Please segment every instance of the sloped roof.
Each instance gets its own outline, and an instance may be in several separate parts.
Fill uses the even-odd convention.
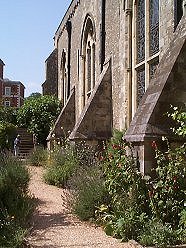
[[[47,140],[48,140],[52,139],[52,135],[55,134],[55,137],[64,137],[68,136],[68,132],[70,131],[71,132],[75,124],[75,89],[73,88],[71,93],[66,104],[61,111],[61,112],[56,121],[53,128],[49,134],[47,138]]]
[[[20,84],[25,88],[24,84],[20,81],[14,81],[7,78],[3,79],[3,82],[9,84],[11,84],[16,85],[14,84],[20,85]]]
[[[80,116],[77,121],[75,126],[72,132],[69,137],[69,139],[74,140],[102,140],[111,137],[112,133],[112,90],[111,67],[110,60],[104,67],[99,79],[96,84],[94,89],[87,102]]]
[[[4,65],[5,65],[3,61],[0,59],[0,63]]]

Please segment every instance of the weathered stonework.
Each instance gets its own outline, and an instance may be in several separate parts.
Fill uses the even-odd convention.
[[[52,139],[52,135],[53,136],[58,139],[60,139],[65,138],[69,136],[69,133],[71,133],[74,127],[75,123],[75,93],[74,88],[66,104],[63,108],[54,125],[54,126],[47,139],[48,140]]]
[[[170,105],[179,106],[184,106],[186,102],[186,86],[185,82],[186,76],[186,19],[183,18],[174,34],[173,38],[168,48],[161,59],[153,81],[148,88],[134,117],[126,134],[125,138],[129,141],[136,143],[140,143],[138,155],[141,161],[141,171],[148,173],[152,165],[152,156],[153,150],[150,144],[153,140],[157,140],[164,136],[169,137],[170,140],[175,138],[171,132],[170,133],[171,121],[167,117],[166,113],[170,110]]]
[[[57,49],[54,49],[54,50],[46,60],[45,62],[46,70],[46,80],[42,85],[43,96],[44,95],[51,95],[58,96],[57,86],[58,84],[58,74],[57,57]]]
[[[72,111],[72,121],[70,139],[75,140],[99,140],[107,138],[111,135],[113,128],[122,130],[128,129],[126,138],[134,143],[140,162],[142,172],[147,173],[153,162],[153,152],[149,149],[152,138],[157,140],[161,135],[166,134],[169,127],[167,120],[163,114],[167,111],[170,103],[180,103],[185,104],[186,98],[184,87],[185,69],[185,28],[186,24],[183,16],[176,16],[175,0],[159,0],[156,16],[158,20],[158,37],[158,48],[154,53],[150,54],[150,42],[154,42],[150,38],[151,27],[150,22],[151,9],[149,0],[145,0],[144,11],[145,15],[144,24],[144,46],[140,48],[145,53],[143,61],[137,61],[139,49],[138,43],[139,35],[143,36],[138,27],[139,23],[138,6],[141,0],[89,0],[74,0],[69,7],[55,34],[54,41],[58,56],[58,98],[63,101],[65,106],[61,115],[54,127],[53,132],[63,136],[59,131],[58,127],[67,125],[64,130],[68,130],[69,121],[65,123],[63,114],[65,110]],[[146,93],[142,98],[138,99],[139,78],[144,77],[142,88]],[[69,92],[74,88],[74,110],[66,104],[71,96]],[[144,74],[139,75],[142,69]],[[153,74],[157,67],[157,73]]]
[[[110,62],[108,62],[103,71],[98,82],[95,87],[93,92],[88,101],[73,130],[68,139],[75,140],[103,140],[107,139],[111,136],[112,132],[112,101],[111,96],[112,98],[111,85],[111,71]]]

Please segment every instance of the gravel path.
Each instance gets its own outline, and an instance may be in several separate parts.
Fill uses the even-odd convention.
[[[31,174],[30,191],[38,200],[38,205],[37,209],[34,214],[32,219],[33,227],[30,235],[27,239],[28,241],[29,247],[36,248],[42,247],[45,248],[55,248],[64,247],[81,248],[79,247],[88,248],[88,247],[95,248],[127,248],[134,247],[134,245],[129,243],[122,243],[118,240],[111,237],[107,236],[104,232],[100,227],[96,227],[88,223],[79,221],[78,219],[71,215],[65,205],[64,199],[68,193],[66,190],[45,184],[42,179],[43,168],[39,167],[29,167]]]

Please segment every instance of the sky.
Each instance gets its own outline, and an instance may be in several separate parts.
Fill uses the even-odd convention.
[[[20,81],[26,86],[25,93],[26,97],[33,93],[38,92],[42,93],[41,85],[45,80],[45,61],[52,51],[53,51],[54,47],[53,37],[67,9],[71,2],[71,0],[0,0],[0,59],[2,59],[5,64],[4,71],[4,78],[8,78],[11,80]]]

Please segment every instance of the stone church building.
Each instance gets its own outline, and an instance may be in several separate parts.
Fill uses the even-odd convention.
[[[74,141],[84,140],[95,144],[100,141],[108,139],[112,134],[112,129],[127,130],[125,139],[133,143],[140,162],[141,173],[148,173],[153,163],[151,143],[154,140],[160,140],[163,135],[170,136],[170,121],[165,114],[170,109],[170,105],[185,105],[186,101],[186,34],[185,1],[179,0],[73,0],[70,5],[57,30],[54,37],[54,49],[57,53],[57,84],[58,98],[63,102],[64,106],[48,138],[49,145],[54,138],[66,137]],[[53,67],[48,69],[53,73]]]

